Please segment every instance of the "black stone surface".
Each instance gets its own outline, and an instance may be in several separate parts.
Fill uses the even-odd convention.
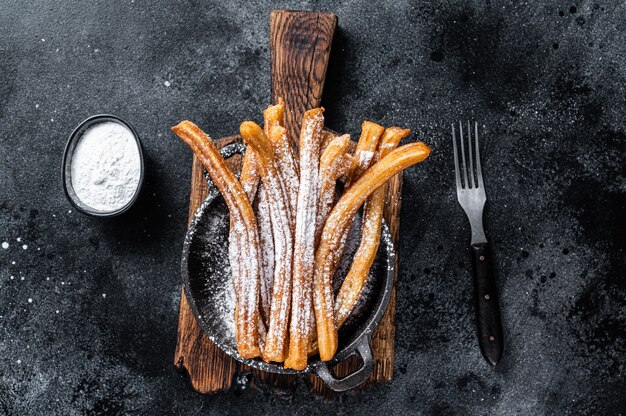
[[[0,1],[0,240],[10,246],[0,250],[0,415],[197,414],[322,414],[527,415],[556,414],[611,415],[626,413],[626,294],[624,249],[626,245],[626,8],[616,2],[397,1],[385,4],[331,1],[289,2],[104,1]],[[270,7],[334,10],[340,22],[325,94],[328,123],[332,129],[356,133],[363,118],[412,128],[412,140],[423,139],[435,148],[430,160],[406,173],[403,201],[395,381],[328,404],[307,397],[305,385],[287,402],[239,383],[235,391],[211,396],[197,395],[173,366],[180,287],[179,263],[187,213],[191,153],[168,129],[183,117],[196,121],[215,137],[236,133],[240,120],[261,118],[260,109],[269,103],[268,15]],[[60,166],[63,147],[72,128],[89,115],[113,113],[133,123],[145,144],[147,183],[138,205],[124,217],[106,220],[91,218],[72,211],[62,192]],[[449,124],[472,117],[482,124],[484,166],[490,202],[486,221],[496,260],[506,341],[504,359],[494,370],[481,358],[475,334],[468,244],[469,226],[455,199]]]

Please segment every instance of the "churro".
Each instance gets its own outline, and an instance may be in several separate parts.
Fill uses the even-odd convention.
[[[256,219],[251,205],[241,184],[230,169],[210,138],[197,126],[189,121],[184,121],[171,128],[194,152],[201,161],[218,189],[221,193],[229,209],[234,226],[236,237],[241,239],[241,258],[245,259],[241,264],[239,283],[235,282],[239,287],[239,293],[236,312],[238,324],[236,329],[237,347],[239,354],[246,358],[252,358],[260,355],[258,327],[259,323],[258,299],[259,283],[259,261],[260,253]]]
[[[349,189],[353,182],[357,180],[362,174],[371,164],[374,158],[381,136],[385,130],[383,126],[377,124],[366,120],[361,124],[361,133],[354,152],[354,156],[356,160],[354,165],[346,179],[344,186],[344,190]],[[346,229],[341,236],[339,244],[333,254],[333,259],[332,264],[337,265],[342,257],[345,249],[350,229]]]
[[[299,144],[300,158],[300,182],[297,202],[296,221],[294,243],[292,289],[292,302],[289,339],[289,353],[284,365],[295,370],[301,370],[306,367],[310,340],[313,311],[312,302],[312,284],[314,257],[314,242],[318,196],[319,152],[324,122],[323,109],[317,108],[303,113]]]
[[[392,177],[404,169],[424,160],[430,154],[430,148],[421,142],[404,145],[393,151],[371,167],[343,194],[331,212],[324,227],[319,245],[315,256],[314,279],[314,307],[317,329],[317,341],[321,360],[326,361],[331,360],[337,349],[338,344],[336,323],[334,317],[334,303],[331,279],[336,267],[333,254],[341,243],[341,237],[348,227],[353,217],[368,196]]]
[[[256,159],[253,149],[247,149],[243,158],[242,166],[239,180],[251,204],[254,203],[260,180]],[[241,273],[241,268],[240,263],[244,260],[241,254],[241,248],[242,240],[237,234],[232,217],[230,221],[228,257],[231,268],[233,284],[238,288],[240,287]],[[264,255],[262,251],[260,261],[264,265]],[[235,314],[235,324],[237,327],[237,314]],[[263,278],[263,268],[261,271],[261,278]],[[238,302],[237,298],[235,301]]]
[[[387,185],[383,184],[365,201],[364,210],[361,228],[361,238],[359,246],[352,261],[351,267],[343,282],[335,301],[335,319],[337,328],[341,327],[357,302],[365,285],[371,267],[376,257],[379,245]],[[397,147],[401,139],[409,135],[411,130],[396,127],[385,128],[374,160],[379,161]]]
[[[346,183],[346,188],[349,188],[352,183],[358,179],[371,164],[374,158],[380,138],[384,131],[384,127],[367,120],[362,123],[361,130],[361,134],[354,153],[356,160],[356,164],[349,177]]]
[[[275,159],[275,164],[283,184],[288,199],[292,217],[295,221],[295,215],[297,207],[297,202],[299,186],[299,168],[294,150],[291,141],[287,135],[287,131],[284,127],[283,121],[284,113],[284,105],[282,99],[278,99],[278,104],[270,106],[264,111],[264,132],[272,143]]]
[[[240,131],[245,143],[256,151],[259,163],[259,168],[263,182],[266,186],[270,208],[272,215],[272,228],[274,240],[275,256],[275,266],[269,325],[262,356],[265,361],[283,362],[286,357],[288,324],[291,305],[291,286],[293,243],[293,237],[291,231],[291,219],[286,196],[276,168],[272,144],[258,125],[248,121],[241,124]]]

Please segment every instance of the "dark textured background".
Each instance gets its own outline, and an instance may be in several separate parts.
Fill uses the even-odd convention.
[[[308,397],[304,385],[289,403],[240,385],[236,391],[212,396],[198,396],[172,367],[180,291],[179,263],[187,213],[191,153],[168,129],[183,117],[196,121],[215,137],[234,133],[242,119],[261,119],[260,111],[270,100],[267,2],[167,1],[37,1],[3,0],[0,4],[0,239],[11,246],[0,250],[0,414],[245,414],[489,414],[512,415],[566,414],[615,415],[626,409],[626,294],[624,249],[626,245],[626,8],[613,1],[575,2],[421,1],[373,5],[368,2],[278,2],[271,6],[329,10],[339,15],[339,27],[325,94],[328,125],[338,131],[356,132],[363,118],[409,127],[435,149],[430,159],[406,174],[402,222],[395,381],[328,405]],[[112,220],[94,219],[73,211],[62,193],[60,166],[63,149],[71,129],[87,116],[104,112],[120,115],[136,126],[146,148],[147,184],[138,205],[128,215]],[[483,152],[490,205],[486,220],[496,256],[505,335],[505,357],[494,370],[480,357],[475,334],[468,255],[469,227],[454,195],[449,123],[472,116],[483,124]]]

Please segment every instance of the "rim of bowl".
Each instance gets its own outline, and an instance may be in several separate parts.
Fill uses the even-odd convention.
[[[63,155],[62,168],[63,187],[65,195],[72,206],[78,211],[85,214],[97,217],[113,217],[122,214],[130,209],[134,204],[140,195],[143,185],[145,172],[144,167],[143,146],[136,130],[130,123],[117,116],[110,114],[98,114],[89,117],[81,122],[71,133],[66,144]],[[78,198],[71,183],[71,164],[75,145],[86,131],[92,126],[106,121],[111,121],[122,125],[130,130],[135,141],[139,152],[140,166],[139,180],[133,196],[127,204],[113,211],[105,211],[97,210],[89,206]]]

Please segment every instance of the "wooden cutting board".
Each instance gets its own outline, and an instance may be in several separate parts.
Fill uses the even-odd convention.
[[[303,112],[320,104],[333,36],[337,22],[336,16],[331,13],[277,10],[270,14],[270,40],[272,83],[272,100],[282,97],[287,108],[285,123],[291,138],[299,138],[299,124]],[[181,290],[177,347],[174,359],[175,366],[188,374],[193,389],[200,393],[211,393],[231,389],[236,373],[252,373],[252,385],[279,395],[290,395],[298,385],[298,377],[265,373],[248,367],[235,361],[213,345],[196,320],[187,302],[185,295]],[[387,310],[372,338],[372,347],[375,363],[373,374],[359,389],[376,382],[387,382],[393,378],[396,292],[394,288]],[[385,207],[385,217],[396,248],[398,243],[402,179],[401,173],[390,180]],[[192,170],[189,213],[189,221],[207,195],[208,190],[201,163],[194,155]],[[316,375],[305,376],[312,395],[331,398],[338,394],[329,390]],[[336,366],[334,372],[339,377],[349,374],[359,367],[357,359],[353,357]],[[240,140],[240,136],[230,136],[215,141],[218,147]],[[227,161],[235,172],[240,171],[241,157],[237,156]]]

